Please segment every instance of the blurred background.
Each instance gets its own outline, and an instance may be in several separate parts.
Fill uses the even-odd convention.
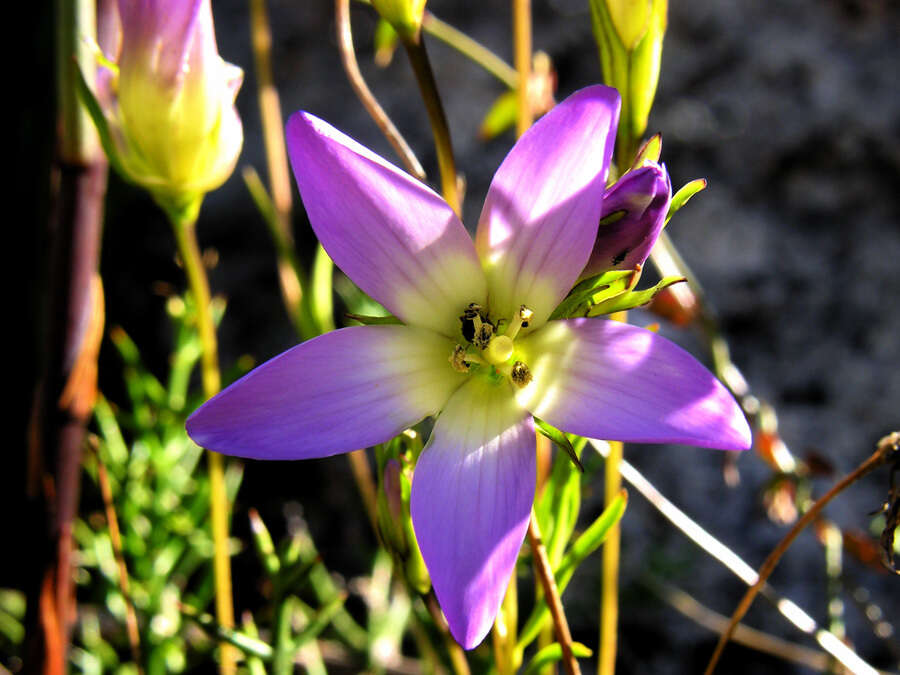
[[[877,440],[900,424],[900,94],[900,4],[886,0],[800,0],[777,4],[730,0],[691,3],[671,0],[660,85],[648,131],[663,133],[663,159],[676,186],[703,176],[710,186],[673,219],[667,230],[705,289],[752,391],[776,406],[782,438],[800,459],[812,452],[835,472],[813,482],[816,496],[871,453]],[[676,586],[716,611],[729,615],[743,591],[741,583],[666,523],[643,499],[633,493],[624,522],[619,672],[687,673],[703,668],[716,636],[675,612],[652,591],[660,581]],[[197,224],[201,245],[218,253],[210,285],[229,302],[219,332],[223,368],[249,353],[259,364],[297,342],[280,296],[272,240],[237,171],[223,188],[208,195]],[[20,451],[37,364],[45,269],[48,169],[53,147],[51,14],[33,9],[32,76],[23,79],[14,141],[22,168],[12,194],[26,203],[28,273],[23,305],[25,373],[14,378],[16,440],[3,469],[5,513],[12,513],[22,489]],[[138,340],[149,369],[164,372],[172,338],[164,307],[166,294],[183,285],[166,219],[146,194],[111,175],[102,256],[108,327],[119,325]],[[751,451],[737,458],[738,486],[725,485],[722,453],[689,447],[628,446],[625,456],[675,502],[756,567],[787,529],[770,517],[772,470]],[[334,458],[293,463],[248,462],[234,520],[235,536],[247,537],[246,508],[253,506],[278,530],[286,501],[300,504],[327,566],[349,577],[367,572],[375,542],[345,461]],[[274,69],[285,117],[299,108],[311,111],[395,163],[397,159],[353,94],[339,63],[331,2],[270,1],[274,40]],[[502,87],[494,78],[433,38],[427,42],[450,123],[459,169],[467,181],[463,221],[473,229],[492,175],[514,140],[510,133],[486,143],[477,138],[478,125]],[[601,78],[587,3],[581,0],[534,0],[534,48],[548,52],[558,75],[557,100]],[[364,76],[435,182],[437,170],[425,113],[403,52],[382,69],[372,59],[373,11],[352,7],[355,44]],[[266,175],[245,1],[217,0],[213,3],[220,53],[246,71],[237,103],[246,135],[240,162]],[[827,616],[823,548],[809,531],[790,550],[772,579],[774,586],[820,620]],[[509,3],[492,0],[430,0],[428,9],[511,61]],[[844,532],[869,530],[870,514],[887,498],[888,471],[878,471],[845,492],[827,511]],[[564,598],[576,640],[595,645],[600,555],[583,566]],[[864,587],[885,610],[883,620],[900,630],[899,579],[847,555],[844,562],[847,588]],[[897,668],[899,636],[877,639],[864,612],[847,602],[847,636],[871,664]],[[719,670],[724,673],[807,672],[732,644]],[[16,518],[5,518],[1,586],[15,586],[16,575],[29,563],[28,551],[15,551]],[[768,604],[759,599],[747,619],[749,625],[808,645]],[[254,578],[255,562],[249,549],[234,560],[237,609],[255,606],[258,589],[239,580]],[[106,341],[100,357],[100,387],[111,400],[123,396],[118,356]],[[309,260],[315,243],[302,209],[296,208],[294,228],[301,257]],[[699,336],[663,323],[661,333],[703,356]],[[597,517],[603,501],[599,475],[595,493],[586,495],[583,518]],[[642,325],[657,320],[647,312],[634,312],[631,320]]]

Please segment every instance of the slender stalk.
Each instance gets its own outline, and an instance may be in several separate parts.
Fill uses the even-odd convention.
[[[393,148],[410,174],[423,182],[426,177],[425,172],[414,153],[378,102],[366,84],[358,65],[353,44],[349,10],[349,0],[335,0],[335,13],[338,47],[343,66],[351,86],[362,104]]]
[[[441,181],[441,188],[444,199],[459,216],[460,204],[455,163],[449,129],[446,117],[423,40],[420,33],[416,42],[405,41],[404,46],[406,50],[425,104],[434,139]]]
[[[303,279],[295,258],[284,254],[285,250],[293,251],[293,236],[291,230],[292,197],[289,167],[287,157],[279,95],[274,83],[271,54],[272,37],[265,0],[250,0],[251,37],[258,88],[257,92],[267,164],[272,207],[271,228],[276,231],[276,242],[285,242],[280,246],[275,246],[278,253],[278,273],[282,294],[290,316],[297,330],[305,330],[303,307]]]
[[[825,506],[847,487],[883,464],[891,454],[900,452],[900,432],[894,432],[880,440],[875,452],[855,469],[836,484],[824,495],[801,517],[767,557],[759,571],[757,580],[747,591],[732,615],[726,630],[722,634],[714,652],[705,670],[705,675],[712,675],[726,644],[730,639],[737,625],[749,609],[753,601],[777,565],[783,555],[803,529],[817,518]]]
[[[529,85],[531,69],[532,49],[531,0],[513,0],[513,22],[514,64],[518,75],[517,98],[517,119],[516,130],[517,136],[521,136],[531,125],[533,121],[533,115],[529,99]]]
[[[461,31],[441,20],[428,11],[423,14],[422,28],[428,33],[461,53],[493,75],[510,89],[516,89],[519,81],[519,76],[516,70],[493,52]]]
[[[635,467],[623,459],[620,468],[622,477],[649,501],[651,505],[700,548],[732,572],[748,586],[754,585],[758,577],[754,569],[741,558],[660,493]],[[822,648],[853,672],[875,672],[834,635],[820,628],[809,614],[790,600],[775,591],[766,583],[761,592],[786,620],[802,632],[814,638]],[[607,443],[591,443],[603,457],[608,455]]]
[[[572,638],[564,612],[553,572],[541,536],[536,516],[532,509],[528,530],[528,537],[534,559],[536,573],[541,583],[552,618],[556,633],[563,655],[562,662],[568,675],[580,675],[581,671],[572,651]]]
[[[374,533],[378,534],[377,517],[377,491],[375,482],[373,478],[371,469],[364,448],[347,453],[347,457],[362,501]]]
[[[215,326],[211,310],[211,295],[196,235],[195,222],[178,222],[176,217],[172,217],[172,225],[179,253],[196,307],[198,330],[202,346],[201,371],[204,395],[208,398],[214,396],[221,387]],[[208,450],[207,455],[210,485],[210,513],[214,551],[213,560],[217,622],[226,629],[234,628],[231,575],[228,545],[228,507],[225,486],[223,455]],[[220,673],[234,673],[236,669],[236,653],[232,647],[222,645],[220,653]]]
[[[602,554],[602,582],[599,624],[600,628],[597,671],[599,675],[614,675],[617,651],[618,623],[618,592],[621,538],[620,524],[616,523],[610,530],[604,543]],[[624,445],[618,441],[609,441],[609,453],[606,459],[604,483],[605,503],[608,507],[621,491],[621,465],[623,461]],[[611,319],[627,323],[627,312],[618,312],[611,315]]]
[[[143,674],[139,632],[136,612],[130,595],[128,571],[124,557],[120,531],[111,488],[106,468],[99,451],[95,448],[95,456],[97,463],[98,479],[112,546],[119,573],[119,586],[124,600],[126,613],[126,631],[133,661],[139,675]]]
[[[457,642],[450,635],[448,626],[442,614],[436,598],[432,590],[423,599],[434,624],[437,626],[444,638],[445,646],[448,652],[452,668],[455,675],[470,675],[470,669],[463,650]]]

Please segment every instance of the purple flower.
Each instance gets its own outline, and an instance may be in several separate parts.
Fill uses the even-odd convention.
[[[496,173],[481,215],[474,247],[458,217],[437,194],[322,121],[301,111],[288,121],[287,135],[292,164],[313,229],[332,258],[355,282],[405,324],[343,328],[308,341],[267,362],[205,404],[188,419],[188,432],[200,445],[223,453],[260,459],[292,459],[320,457],[381,443],[429,415],[438,419],[412,476],[411,512],[414,529],[436,593],[455,638],[467,649],[479,644],[492,625],[525,534],[536,488],[534,415],[578,435],[638,442],[675,442],[734,449],[749,447],[749,427],[731,396],[711,374],[679,347],[642,328],[598,319],[546,320],[580,275],[596,237],[619,107],[616,90],[596,85],[577,92],[547,114],[519,140]]]

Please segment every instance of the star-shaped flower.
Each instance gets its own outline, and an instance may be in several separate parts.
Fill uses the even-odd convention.
[[[672,442],[733,449],[749,447],[749,427],[732,397],[714,377],[684,350],[645,329],[600,319],[547,320],[586,266],[597,235],[619,108],[616,90],[596,85],[575,93],[540,120],[519,140],[496,173],[482,211],[474,246],[458,217],[437,194],[316,117],[300,112],[288,121],[287,137],[293,168],[312,227],[335,263],[404,324],[349,327],[309,340],[262,365],[202,406],[187,422],[188,432],[200,445],[219,452],[258,459],[300,459],[326,456],[384,442],[429,415],[438,418],[413,474],[411,512],[416,537],[453,635],[467,649],[479,644],[492,625],[524,537],[534,497],[536,475],[533,415],[574,434],[634,442]]]

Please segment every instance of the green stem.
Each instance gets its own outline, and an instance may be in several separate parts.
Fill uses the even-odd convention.
[[[457,176],[449,129],[433,73],[423,41],[420,34],[416,42],[405,41],[404,46],[408,55],[424,101],[433,133],[441,180],[442,193],[446,201],[456,213],[460,214],[460,203],[457,185]]]
[[[215,326],[211,310],[211,299],[209,286],[196,236],[195,223],[192,219],[181,220],[170,212],[173,229],[178,249],[196,307],[198,330],[202,346],[201,366],[204,395],[209,398],[217,394],[221,387]],[[234,628],[234,618],[230,564],[228,549],[228,508],[222,454],[207,452],[210,487],[210,513],[214,550],[213,568],[216,593],[216,612],[218,623],[227,629]],[[233,648],[223,646],[220,656],[220,673],[235,673],[235,653]]]
[[[423,17],[422,27],[426,32],[455,49],[494,76],[510,89],[516,89],[519,81],[518,72],[501,58],[487,48],[459,30],[426,11]]]

